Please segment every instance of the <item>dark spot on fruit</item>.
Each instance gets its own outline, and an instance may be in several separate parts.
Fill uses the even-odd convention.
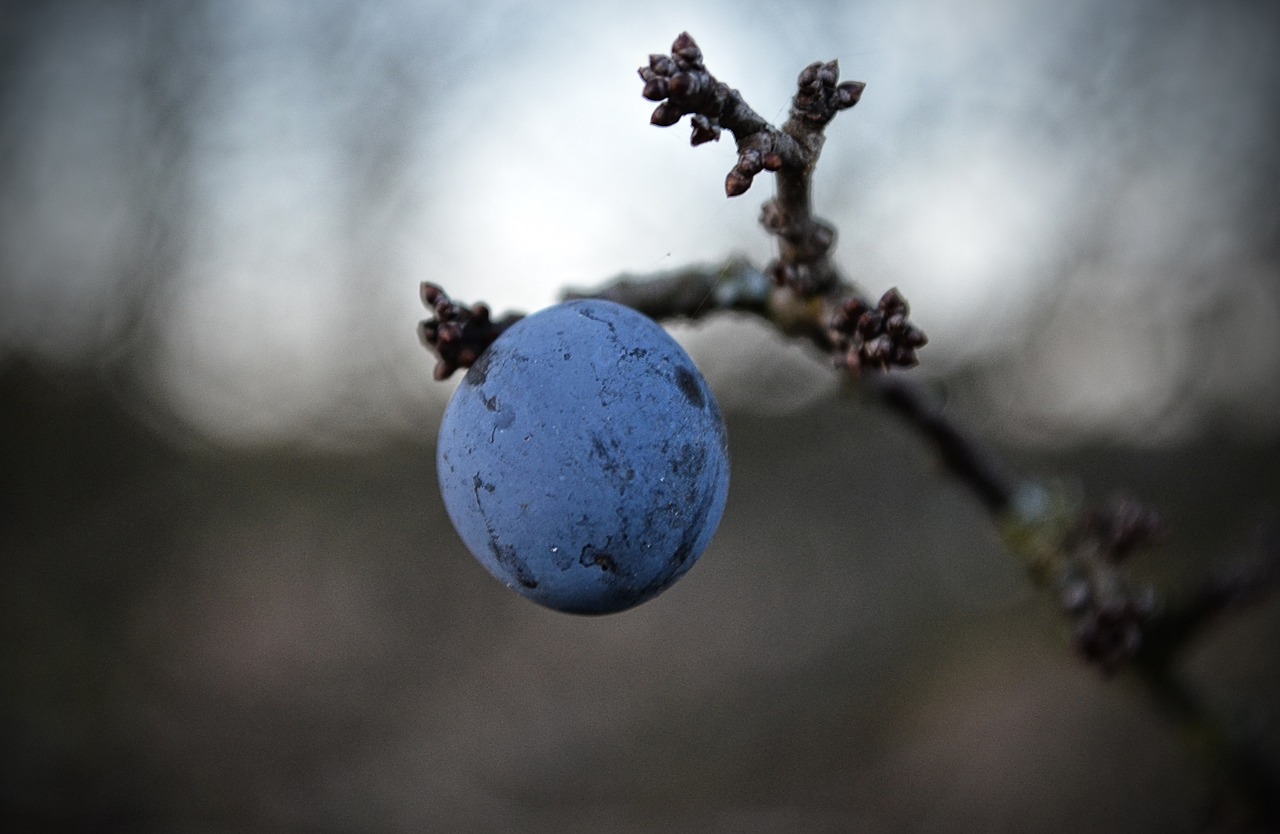
[[[686,477],[695,481],[701,474],[707,464],[707,450],[702,446],[691,443],[686,443],[681,446],[680,453],[669,460],[669,468],[673,475]]]
[[[704,526],[706,517],[710,511],[714,494],[708,490],[700,503],[689,502],[688,509],[690,510],[689,517],[685,523],[683,535],[672,556],[675,563],[683,567],[694,553],[697,540]]]
[[[522,586],[532,590],[538,586],[538,582],[530,576],[527,569],[517,556],[513,547],[500,544],[490,530],[489,547],[496,561],[511,574],[515,576],[517,582]]]
[[[464,377],[464,383],[473,386],[482,385],[487,379],[489,368],[498,352],[491,346],[476,359]]]
[[[579,561],[583,567],[598,567],[606,573],[617,573],[618,565],[611,555],[590,545],[585,545],[582,550]]]
[[[487,410],[492,412],[497,411],[500,407],[500,402],[496,395],[492,397],[482,398],[485,406]]]
[[[616,328],[613,322],[593,314],[589,306],[579,306],[577,312],[581,316],[606,325],[610,331],[616,335]],[[576,305],[583,305],[585,302],[569,302]]]
[[[592,444],[592,455],[599,460],[601,469],[615,480],[625,480],[624,467],[619,457],[621,453],[621,445],[619,439],[611,438],[607,441],[599,435],[593,435],[591,440]]]
[[[479,472],[473,476],[473,490],[476,496],[477,505],[479,505],[479,491],[482,489],[489,493],[494,493],[496,489],[496,485],[491,483],[487,483],[480,477]]]
[[[564,352],[563,355],[563,360],[567,361],[571,359],[572,356],[570,352]]]
[[[700,388],[696,374],[685,367],[681,366],[676,368],[675,379],[677,385],[691,405],[697,408],[703,408],[705,404],[705,399]]]

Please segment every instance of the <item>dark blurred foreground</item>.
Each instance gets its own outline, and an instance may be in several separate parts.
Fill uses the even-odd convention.
[[[833,397],[792,418],[729,414],[735,478],[724,523],[710,551],[684,581],[655,601],[622,615],[589,620],[542,611],[498,586],[466,554],[444,517],[434,481],[433,426],[425,416],[418,443],[399,441],[368,452],[230,451],[161,436],[132,415],[128,398],[99,378],[55,373],[14,358],[0,370],[0,622],[3,829],[11,831],[914,831],[1196,831],[1209,792],[1174,734],[1122,678],[1107,682],[1071,655],[1054,614],[1003,552],[977,502],[941,477],[918,443],[882,413]],[[1033,471],[1085,472],[1084,488],[1100,496],[1119,486],[1165,509],[1174,529],[1170,547],[1138,565],[1166,581],[1191,582],[1212,561],[1247,552],[1253,527],[1280,503],[1280,446],[1201,441],[1160,451],[1090,448],[1019,461]],[[1186,662],[1185,674],[1241,730],[1280,751],[1280,602],[1274,599],[1213,631]]]

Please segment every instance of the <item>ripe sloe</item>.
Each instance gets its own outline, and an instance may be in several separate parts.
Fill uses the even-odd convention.
[[[440,430],[437,453],[439,481],[447,511],[466,546],[490,573],[525,597],[554,610],[598,615],[624,610],[656,596],[688,571],[708,545],[720,521],[728,491],[729,468],[725,427],[710,389],[684,350],[653,320],[629,308],[599,299],[563,303],[526,317],[508,329],[474,362],[448,405]]]

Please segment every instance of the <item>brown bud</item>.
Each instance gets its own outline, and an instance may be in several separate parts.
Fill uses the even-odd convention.
[[[702,56],[699,48],[693,38],[686,32],[682,32],[673,43],[671,52],[676,59],[696,68],[701,62]]]
[[[878,334],[882,328],[882,316],[878,311],[872,310],[868,310],[861,315],[857,320],[856,329],[859,334],[865,337],[869,338]]]
[[[666,79],[662,77],[651,77],[645,84],[642,94],[644,98],[653,101],[660,101],[668,97],[668,83]]]
[[[675,63],[669,55],[654,54],[649,55],[649,67],[654,73],[665,76],[671,76],[676,70]]]
[[[754,177],[735,169],[730,171],[726,178],[725,185],[725,189],[727,197],[733,197],[738,196],[746,192],[750,187]]]
[[[718,125],[712,123],[708,117],[702,114],[696,114],[691,118],[692,127],[691,144],[695,146],[719,139],[721,131]]]
[[[424,348],[431,348],[435,342],[435,333],[432,321],[421,321],[418,325],[417,332],[420,343]]]
[[[914,326],[908,325],[901,337],[901,343],[908,348],[913,349],[925,346],[928,342],[927,336],[920,330]]]
[[[865,83],[860,81],[848,81],[841,84],[837,87],[837,109],[846,109],[851,107],[858,103],[865,88]]]
[[[832,313],[828,323],[829,329],[843,336],[851,332],[852,324],[862,312],[860,304],[856,298],[844,302]]]
[[[892,359],[894,364],[900,367],[907,368],[914,367],[920,363],[914,349],[909,347],[896,347],[893,352]]]
[[[420,297],[424,306],[428,308],[434,308],[436,301],[444,294],[442,288],[437,285],[425,281],[420,283]]]
[[[782,157],[776,153],[764,154],[762,161],[763,166],[766,170],[773,171],[777,171],[781,169],[783,165]]]
[[[669,94],[673,97],[680,98],[687,97],[695,93],[697,88],[697,80],[693,75],[683,72],[679,72],[671,77],[668,87]]]
[[[802,87],[808,87],[813,85],[817,82],[819,68],[822,66],[820,62],[814,62],[806,67],[801,73],[798,78],[798,85]]]
[[[458,341],[462,335],[462,330],[461,326],[454,322],[440,322],[436,330],[436,340],[439,345],[446,345]]]
[[[823,222],[818,221],[813,233],[812,239],[814,244],[823,251],[829,250],[835,239],[835,231],[833,227]]]
[[[880,335],[866,342],[864,346],[863,351],[869,362],[873,364],[883,364],[890,357],[893,347],[891,339],[885,335]]]
[[[896,287],[894,287],[884,293],[879,301],[878,306],[880,310],[887,314],[899,312],[906,316],[909,312],[909,308],[905,300]]]
[[[656,107],[651,116],[651,124],[664,127],[674,125],[679,121],[683,114],[679,108],[667,101],[660,104]]]

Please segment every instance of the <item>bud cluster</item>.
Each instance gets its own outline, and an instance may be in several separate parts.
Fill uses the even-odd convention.
[[[1156,596],[1149,587],[1104,589],[1097,580],[1076,572],[1060,584],[1059,604],[1072,623],[1072,642],[1083,657],[1112,675],[1137,655],[1143,644],[1145,634],[1156,613]]]
[[[749,189],[756,174],[764,170],[775,172],[783,167],[783,156],[775,151],[763,151],[748,146],[740,150],[738,162],[726,177],[725,188],[727,196],[732,197],[741,195]]]
[[[853,107],[860,99],[866,83],[858,81],[848,81],[837,84],[839,73],[838,61],[833,60],[829,62],[815,62],[806,67],[798,77],[798,91],[793,100],[791,113],[793,118],[800,118],[817,128],[829,123],[838,111]]]
[[[684,32],[673,42],[671,55],[650,54],[648,66],[639,68],[638,72],[644,83],[643,96],[651,101],[659,102],[651,117],[651,124],[664,127],[675,125],[685,114],[692,114],[692,131],[691,142],[694,146],[719,139],[721,128],[720,120],[729,92],[727,86],[715,80],[704,66],[701,51],[692,37]]]
[[[883,294],[875,308],[857,296],[845,301],[829,320],[828,333],[837,362],[856,374],[867,368],[912,367],[919,363],[915,351],[927,343],[926,335],[908,321],[909,306],[895,287]]]
[[[1086,510],[1066,534],[1062,547],[1071,555],[1058,580],[1059,606],[1072,622],[1072,640],[1080,654],[1108,673],[1113,673],[1134,657],[1143,646],[1144,639],[1156,616],[1156,597],[1151,588],[1128,579],[1117,566],[1137,548],[1155,543],[1164,533],[1164,523],[1156,512],[1127,497],[1116,496],[1102,506]]]
[[[795,142],[784,135],[753,111],[742,99],[739,93],[713,77],[705,67],[702,54],[694,39],[684,32],[673,43],[670,55],[651,54],[648,65],[637,70],[644,83],[643,97],[659,102],[650,119],[652,124],[664,127],[674,125],[685,115],[691,115],[691,143],[695,146],[719,139],[723,130],[729,130],[736,137],[739,156],[737,163],[726,177],[725,190],[728,197],[738,196],[748,190],[755,176],[764,170],[779,171]]]
[[[520,318],[510,313],[498,322],[492,321],[489,306],[478,303],[469,308],[452,301],[440,286],[424,281],[420,287],[420,296],[425,307],[433,313],[433,318],[421,321],[418,328],[419,339],[423,346],[434,352],[438,359],[432,375],[437,381],[447,379],[456,369],[470,367],[490,344],[508,327]]]

